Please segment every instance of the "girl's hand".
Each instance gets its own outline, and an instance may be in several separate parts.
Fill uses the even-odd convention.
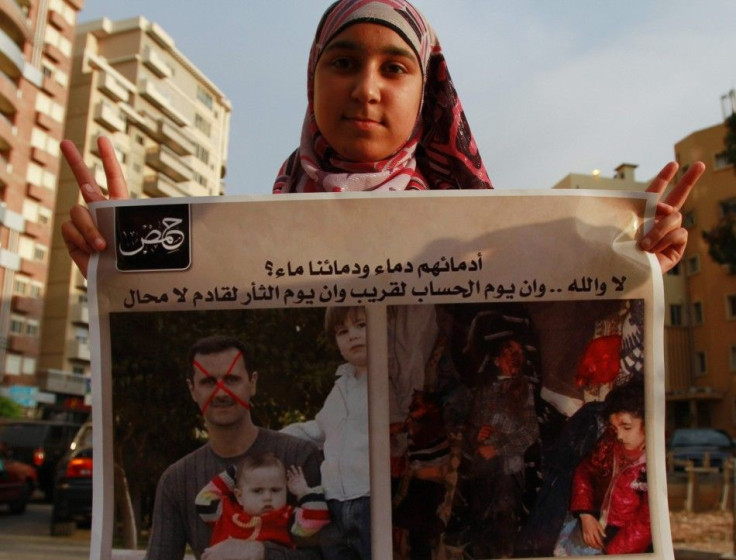
[[[668,272],[680,261],[684,253],[688,238],[688,232],[682,225],[682,216],[680,210],[691,190],[705,170],[705,165],[701,162],[694,162],[663,202],[658,202],[655,219],[655,224],[648,234],[641,239],[639,245],[642,249],[656,255],[663,272]],[[669,162],[647,188],[647,192],[661,194],[674,177],[679,167],[677,163]]]
[[[583,538],[584,542],[590,547],[601,550],[603,549],[605,534],[605,530],[594,516],[584,513],[579,516]]]
[[[300,498],[308,493],[309,489],[301,467],[295,466],[291,466],[286,470],[287,483],[287,487],[290,493],[296,497]]]
[[[76,205],[70,209],[70,220],[61,225],[62,236],[67,246],[69,254],[82,273],[86,278],[90,255],[106,248],[106,242],[96,227],[89,211],[85,205]],[[63,140],[60,145],[62,154],[73,172],[83,197],[86,203],[106,200],[91,171],[84,162],[80,153],[71,141]],[[129,199],[128,189],[111,141],[106,137],[100,136],[97,141],[98,149],[103,165],[110,199]]]

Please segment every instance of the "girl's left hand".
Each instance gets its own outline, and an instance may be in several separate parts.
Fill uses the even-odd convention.
[[[688,232],[682,225],[682,216],[680,209],[686,200],[689,193],[705,170],[705,165],[701,162],[694,162],[677,184],[663,201],[658,202],[655,219],[655,224],[648,234],[640,240],[639,245],[642,249],[656,255],[663,273],[669,272],[681,259],[687,246]],[[676,162],[669,162],[647,188],[647,192],[653,192],[661,195],[675,175],[679,167]]]

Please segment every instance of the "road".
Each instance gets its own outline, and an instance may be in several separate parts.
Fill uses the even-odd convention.
[[[14,515],[9,513],[6,508],[0,507],[0,560],[89,560],[89,545],[90,533],[89,529],[78,529],[72,537],[50,537],[49,532],[51,509],[51,504],[33,502],[29,504],[25,513],[21,515]]]

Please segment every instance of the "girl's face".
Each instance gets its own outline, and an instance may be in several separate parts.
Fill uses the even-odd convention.
[[[254,515],[258,515],[281,508],[287,503],[286,475],[283,468],[272,466],[262,466],[250,470],[242,474],[234,493],[245,512]]]
[[[643,449],[645,445],[645,432],[643,419],[633,415],[628,412],[618,412],[610,415],[609,420],[615,431],[618,440],[624,448],[629,451],[634,451]]]
[[[420,65],[413,51],[397,33],[381,24],[359,23],[350,26],[333,38],[323,51],[315,69],[313,106],[317,125],[325,139],[342,158],[358,162],[371,162],[383,160],[397,152],[409,139],[417,120],[421,100],[423,79]]]

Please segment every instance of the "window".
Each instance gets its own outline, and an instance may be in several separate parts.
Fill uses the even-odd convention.
[[[694,211],[690,211],[683,214],[683,221],[682,223],[683,227],[690,229],[696,225],[696,219]]]
[[[736,345],[732,345],[729,349],[729,359],[730,369],[732,372],[736,372]]]
[[[25,357],[22,361],[21,372],[26,375],[31,375],[35,374],[36,364],[36,358]]]
[[[670,304],[670,324],[673,326],[681,326],[683,323],[683,312],[681,304]]]
[[[24,277],[15,277],[13,285],[13,294],[24,295],[28,292],[28,280]]]
[[[702,375],[706,374],[707,370],[707,363],[706,356],[705,352],[700,351],[696,351],[694,356],[695,360],[695,371],[696,375]]]
[[[687,259],[687,272],[688,276],[696,274],[700,271],[700,260],[699,255],[693,255]]]
[[[83,375],[85,374],[85,370],[84,366],[80,365],[73,365],[72,368],[72,372],[79,375]]]
[[[728,294],[726,297],[726,315],[729,320],[736,319],[736,294]]]
[[[206,164],[210,163],[209,162],[209,151],[204,148],[198,144],[195,144],[195,156],[201,161]]]
[[[680,276],[681,274],[681,269],[680,262],[678,262],[674,267],[667,272],[668,275],[673,276]]]
[[[19,316],[11,316],[9,331],[12,334],[22,335],[24,331],[25,323],[24,319]]]
[[[39,333],[39,322],[35,320],[31,320],[29,319],[26,323],[25,334],[30,337],[38,337]]]
[[[703,302],[694,302],[692,305],[692,320],[694,325],[702,325],[704,321]]]
[[[197,113],[195,116],[194,126],[199,130],[209,137],[211,133],[211,123],[207,120],[201,115]]]
[[[714,156],[714,161],[713,170],[717,170],[725,168],[731,165],[728,159],[726,152],[722,152]]]
[[[730,216],[736,216],[736,198],[732,198],[719,203],[719,213],[721,217]]]
[[[208,108],[212,110],[214,102],[212,95],[200,86],[197,86],[197,99]]]
[[[20,375],[22,367],[22,359],[20,355],[12,354],[9,353],[6,357],[5,369],[5,373],[11,375]]]

